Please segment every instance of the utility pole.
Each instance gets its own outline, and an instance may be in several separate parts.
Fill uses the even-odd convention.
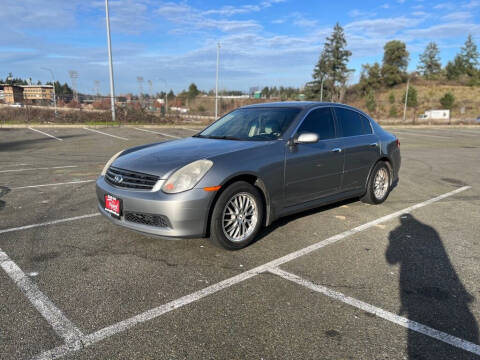
[[[55,82],[55,78],[54,74],[52,70],[48,68],[42,67],[42,69],[49,71],[52,77],[53,85],[53,94],[54,112],[54,120],[56,120],[57,113],[56,100],[56,95]]]
[[[140,104],[143,104],[143,84],[144,78],[140,76],[137,76],[137,80],[139,88],[139,98]]]
[[[407,107],[408,97],[409,87],[409,83],[410,79],[408,77],[407,84],[405,98],[404,110],[403,119],[404,123],[406,120],[406,115]]]
[[[323,90],[325,77],[323,77],[321,83],[321,89],[320,100],[322,103],[323,99]]]
[[[114,80],[113,67],[112,58],[111,41],[110,28],[109,11],[108,0],[105,0],[106,17],[107,39],[108,47],[109,65],[110,85],[111,107],[112,117],[112,121],[116,121],[115,106],[115,99]]]
[[[98,80],[94,80],[95,95],[97,98],[100,94],[99,90],[100,86],[100,81]]]
[[[69,77],[70,75],[73,91],[73,99],[77,101],[78,103],[78,95],[77,86],[78,72],[74,70],[70,70],[69,73]]]
[[[218,117],[218,88],[219,70],[219,60],[220,46],[220,42],[218,42],[217,45],[217,53],[216,72],[216,78],[215,97],[215,121]]]

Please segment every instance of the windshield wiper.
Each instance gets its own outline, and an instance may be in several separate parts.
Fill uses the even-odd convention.
[[[203,136],[202,134],[202,137],[205,137],[210,139],[214,139],[231,140],[241,140],[241,139],[236,137],[230,136],[213,136],[215,135],[209,136]]]

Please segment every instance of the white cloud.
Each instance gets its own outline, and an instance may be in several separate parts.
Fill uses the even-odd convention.
[[[365,20],[355,21],[346,25],[345,27],[346,31],[357,33],[364,33],[371,36],[390,36],[395,34],[402,30],[418,25],[422,21],[419,19],[414,19],[401,16],[402,17],[384,18],[380,18],[369,20]]]
[[[453,22],[451,23],[446,23],[432,26],[427,28],[417,29],[410,29],[405,32],[405,34],[416,38],[421,38],[434,40],[437,39],[441,39],[457,37],[466,37],[470,33],[474,35],[480,34],[480,25],[478,24],[458,22]]]
[[[218,15],[220,10],[211,10],[201,11],[185,3],[176,3],[170,2],[161,4],[154,12],[175,24],[181,26],[187,31],[194,29],[216,29],[225,32],[258,30],[263,27],[257,22],[253,20],[228,20],[223,18],[219,20],[213,17],[207,16],[213,14]],[[223,11],[234,11],[233,8],[223,8]]]
[[[376,16],[376,12],[367,11],[357,10],[359,9],[354,9],[348,12],[348,16],[354,18],[371,18]]]
[[[453,12],[446,15],[442,17],[442,20],[451,21],[469,21],[473,18],[473,14],[471,12],[465,11],[459,11],[457,12]]]

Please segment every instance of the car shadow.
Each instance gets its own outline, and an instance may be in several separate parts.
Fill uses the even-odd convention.
[[[389,264],[398,264],[400,268],[399,289],[401,304],[399,314],[411,320],[476,344],[479,344],[479,327],[468,305],[476,300],[465,288],[449,258],[438,232],[432,227],[421,222],[409,214],[403,214],[400,219],[401,224],[389,233],[389,245],[385,254],[386,259]],[[479,359],[479,357],[449,345],[440,342],[409,329],[408,334],[408,360],[445,359]]]
[[[46,137],[44,138],[28,139],[18,140],[6,142],[0,142],[0,151],[18,151],[27,149],[31,146],[36,144],[54,141],[59,141],[51,138]],[[77,135],[67,135],[60,137],[64,140],[78,137],[89,136],[87,135],[79,134]]]
[[[271,233],[284,226],[291,222],[303,217],[309,216],[342,206],[343,205],[347,205],[359,201],[358,198],[352,198],[320,207],[308,210],[287,216],[281,218],[276,220],[271,224],[269,226],[263,227],[259,234],[257,236],[254,242],[259,241]]]

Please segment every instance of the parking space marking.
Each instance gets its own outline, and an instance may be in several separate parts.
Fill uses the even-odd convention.
[[[477,355],[480,355],[480,346],[462,339],[443,332],[422,324],[400,316],[351,297],[345,295],[341,293],[323,286],[314,283],[291,273],[285,271],[279,268],[271,268],[269,272],[290,281],[305,287],[316,292],[321,293],[329,297],[377,316],[391,322],[448,344]]]
[[[37,132],[54,139],[61,141],[63,141],[63,139],[56,137],[52,135],[39,130],[35,129],[31,127],[29,127],[27,128],[33,131]]]
[[[32,185],[28,186],[16,187],[10,188],[10,190],[14,190],[32,188],[44,187],[55,186],[66,185],[73,184],[77,184],[93,182],[96,180],[83,180],[81,181],[75,181],[59,183],[44,184],[38,185]]]
[[[89,128],[85,127],[83,127],[83,129],[98,133],[115,138],[123,140],[128,141],[128,139],[123,137],[118,136],[110,134],[104,132]]]
[[[51,167],[33,168],[14,169],[4,170],[0,170],[0,173],[17,172],[27,171],[42,170],[58,169],[71,168],[75,168],[79,166],[73,165],[69,165],[67,166],[59,166]]]
[[[201,299],[205,297],[244,281],[262,273],[267,272],[278,267],[283,264],[310,253],[321,248],[339,241],[356,233],[363,231],[376,225],[385,222],[401,215],[426,206],[469,189],[472,187],[465,186],[395,212],[351,229],[281,257],[222,281],[167,303],[151,309],[127,319],[106,327],[90,334],[86,335],[82,338],[82,344],[86,347],[94,345],[94,344],[114,335],[129,329],[137,325],[158,317],[173,310],[177,309]],[[79,350],[64,345],[45,352],[36,357],[36,360],[57,359]]]
[[[162,135],[162,136],[174,138],[179,139],[182,138],[177,136],[167,134],[165,133],[155,131],[133,127],[133,129],[146,132]]]
[[[92,213],[94,214],[90,214],[78,216],[50,221],[42,223],[28,225],[17,227],[4,229],[0,229],[0,234],[18,231],[25,230],[38,227],[42,227],[50,225],[58,224],[62,223],[67,222],[98,216],[101,214],[99,213]]]
[[[7,274],[24,294],[32,304],[52,327],[57,334],[59,336],[64,339],[66,344],[70,344],[78,342],[84,334],[69,320],[65,316],[48,298],[45,294],[42,293],[34,282],[9,258],[7,254],[0,249],[0,266]]]
[[[422,136],[438,138],[448,139],[452,139],[452,137],[450,136],[445,136],[429,134],[422,134],[410,132],[402,130],[403,131],[397,131],[395,132],[401,135],[405,135]]]

